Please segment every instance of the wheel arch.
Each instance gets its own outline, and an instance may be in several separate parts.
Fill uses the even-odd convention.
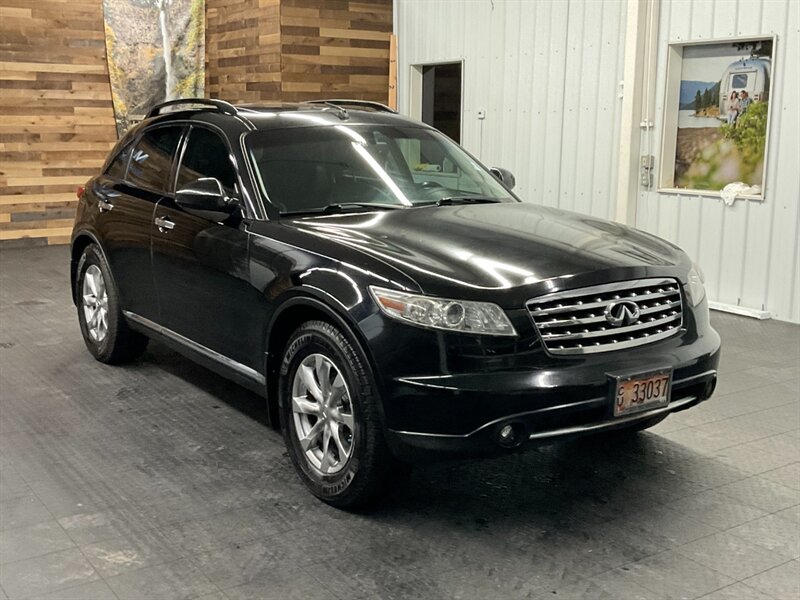
[[[97,237],[91,231],[82,230],[75,233],[72,238],[70,254],[70,280],[71,292],[73,303],[77,305],[77,291],[75,286],[78,264],[83,253],[90,244],[96,244],[105,257],[105,252]]]
[[[282,302],[273,314],[268,325],[265,338],[264,369],[266,384],[266,392],[270,422],[276,426],[279,422],[278,383],[283,351],[293,332],[305,322],[313,320],[325,321],[339,328],[367,362],[376,391],[381,390],[377,380],[379,375],[365,337],[351,316],[333,307],[331,303],[319,297],[314,290],[304,290],[297,292]],[[383,421],[383,407],[380,401],[378,409]]]

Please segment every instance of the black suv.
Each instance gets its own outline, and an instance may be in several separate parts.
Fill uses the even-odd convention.
[[[600,431],[642,429],[708,398],[715,387],[720,341],[711,325],[700,272],[681,249],[651,235],[611,222],[520,201],[511,191],[514,176],[502,169],[487,169],[442,133],[375,103],[339,100],[270,106],[234,106],[218,100],[182,100],[159,105],[118,143],[103,169],[82,191],[72,242],[71,282],[83,336],[90,351],[100,362],[117,363],[139,356],[152,336],[267,398],[271,422],[280,422],[289,454],[302,480],[319,498],[340,507],[369,501],[403,465],[424,456],[487,455],[565,436]]]

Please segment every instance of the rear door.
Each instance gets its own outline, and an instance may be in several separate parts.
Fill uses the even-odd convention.
[[[171,185],[175,155],[184,127],[179,125],[157,126],[146,130],[119,153],[104,175],[94,181],[93,192],[98,200],[98,212],[97,225],[120,297],[122,309],[152,320],[158,319],[158,308],[152,272],[150,243],[154,209]]]
[[[171,195],[159,201],[154,217],[163,225],[153,230],[153,266],[160,307],[159,322],[173,333],[202,346],[201,353],[205,350],[229,359],[226,363],[253,378],[261,368],[262,331],[253,325],[253,315],[263,300],[250,282],[248,260],[248,234],[241,213],[237,212],[224,222],[215,222],[190,213],[178,206]],[[231,150],[219,132],[201,125],[192,125],[177,169],[176,190],[200,178],[211,177],[218,179],[230,197],[240,198],[240,184],[231,157]]]

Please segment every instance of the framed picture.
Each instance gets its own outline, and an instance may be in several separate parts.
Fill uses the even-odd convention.
[[[659,191],[715,195],[730,184],[736,184],[736,196],[763,201],[767,154],[775,37],[757,37],[670,44],[669,49]]]

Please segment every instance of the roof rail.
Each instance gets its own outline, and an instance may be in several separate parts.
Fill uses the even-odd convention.
[[[366,109],[371,109],[377,112],[386,112],[396,114],[398,112],[381,103],[372,101],[351,99],[322,99],[318,100],[311,100],[304,102],[310,104],[333,105],[343,107],[348,107]]]
[[[149,118],[161,114],[163,109],[169,107],[183,104],[190,105],[200,105],[209,108],[214,108],[224,114],[233,115],[237,114],[236,108],[231,104],[225,101],[215,99],[197,98],[185,98],[168,101],[155,105],[147,114],[144,118]]]

